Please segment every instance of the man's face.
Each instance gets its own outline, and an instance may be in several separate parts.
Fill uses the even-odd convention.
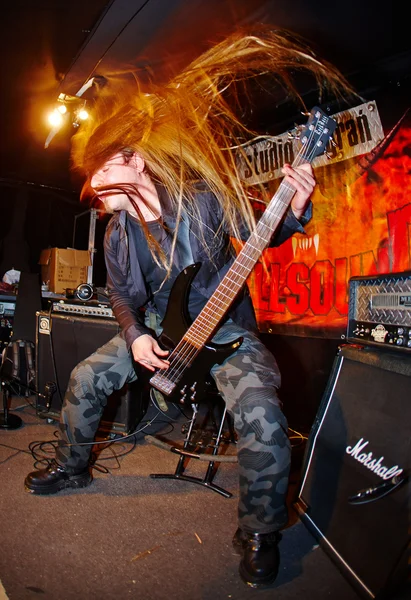
[[[130,192],[137,187],[138,177],[138,172],[135,165],[135,161],[131,158],[127,163],[122,153],[118,153],[109,159],[91,178],[91,186],[105,206],[106,211],[110,213],[120,210],[129,210],[131,206],[130,201],[126,193],[121,192],[118,186],[124,186]],[[109,187],[113,185],[112,190],[108,189],[100,189]]]

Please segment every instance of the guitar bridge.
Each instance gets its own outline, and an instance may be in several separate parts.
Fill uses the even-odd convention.
[[[150,384],[154,387],[159,391],[168,396],[175,390],[176,384],[172,382],[160,373],[156,373],[150,380]]]

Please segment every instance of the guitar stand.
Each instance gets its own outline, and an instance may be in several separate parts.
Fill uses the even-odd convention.
[[[231,419],[227,412],[225,404],[219,425],[217,425],[214,415],[215,404],[210,403],[202,424],[197,430],[195,426],[199,411],[198,404],[192,404],[193,414],[186,431],[186,437],[182,448],[170,445],[152,436],[145,436],[148,441],[162,448],[170,451],[180,456],[175,472],[171,474],[149,474],[152,479],[173,479],[186,481],[204,486],[228,498],[232,497],[231,493],[212,482],[217,471],[216,463],[223,462],[237,462],[237,455],[223,455],[218,453],[222,443],[236,443],[234,430]],[[190,476],[185,474],[187,460],[192,458],[198,460],[209,461],[204,478]],[[223,434],[224,426],[228,426],[228,436]],[[206,423],[211,420],[211,429]]]

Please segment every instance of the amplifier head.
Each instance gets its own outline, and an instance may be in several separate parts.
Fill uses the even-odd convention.
[[[73,300],[74,301],[64,301],[54,302],[52,305],[52,311],[56,313],[61,313],[70,314],[87,317],[98,317],[115,320],[113,312],[110,305],[100,303],[96,301],[81,302]]]
[[[349,312],[348,317],[347,340],[354,342],[360,342],[367,345],[383,345],[411,353],[411,270],[407,272],[366,277],[352,277],[349,282]]]

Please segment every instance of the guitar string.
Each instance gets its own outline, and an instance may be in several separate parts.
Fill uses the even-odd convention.
[[[184,369],[191,363],[202,348],[198,348],[188,340],[187,336],[193,334],[192,339],[196,338],[195,331],[203,323],[204,328],[209,329],[209,321],[207,315],[213,303],[212,298],[219,294],[223,294],[221,288],[225,288],[231,291],[237,286],[239,290],[244,282],[244,274],[230,269],[230,274],[234,275],[232,288],[225,284],[226,276],[222,281],[194,322],[172,352],[170,366],[165,370],[157,373],[152,377],[174,383],[178,382]],[[285,202],[282,200],[292,192],[292,197],[295,193],[295,189],[282,182],[277,194],[279,202],[274,207],[270,208],[270,203],[262,217],[256,226],[244,248],[250,249],[250,240],[257,238],[263,238],[267,244],[266,238],[261,233],[263,228],[270,228],[270,238],[273,233],[272,228],[264,222],[269,219],[271,223],[280,220],[284,213],[283,205],[288,206],[290,199]],[[306,157],[306,148],[310,146],[315,134],[315,128],[313,128],[305,145],[300,148],[293,164],[294,167],[302,164],[304,158],[311,162],[316,153],[314,145]],[[249,256],[244,252],[240,252],[236,261],[237,265],[247,273],[251,271],[258,257]],[[213,327],[207,337],[200,334],[199,339],[202,344],[206,343],[215,327]],[[230,303],[223,308],[222,317],[227,311],[232,299]],[[243,257],[248,264],[241,264]],[[236,281],[236,277],[240,279],[240,283]],[[220,300],[220,305],[225,302]],[[217,318],[218,323],[221,317]]]

